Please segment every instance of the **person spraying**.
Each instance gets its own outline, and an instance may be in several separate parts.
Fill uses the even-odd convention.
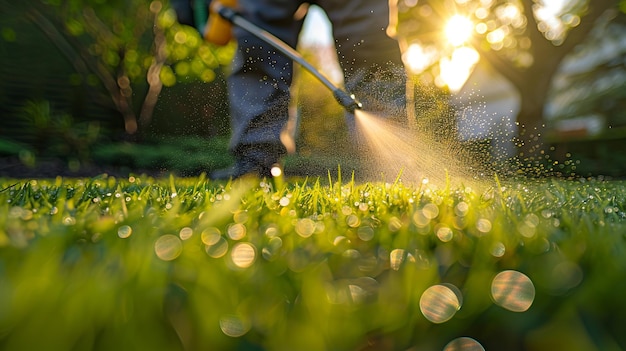
[[[237,15],[274,36],[291,48],[296,48],[304,19],[301,11],[309,4],[317,5],[325,11],[332,25],[338,59],[344,75],[344,85],[349,94],[343,94],[343,90],[334,91],[336,99],[348,110],[349,130],[354,117],[351,112],[356,108],[381,105],[381,95],[374,92],[384,90],[391,103],[400,104],[404,102],[406,78],[397,41],[386,34],[390,21],[389,1],[371,0],[323,0],[306,2],[298,0],[238,0],[229,0],[225,5],[236,10]],[[235,164],[230,168],[213,172],[208,176],[212,179],[233,179],[250,174],[262,177],[272,177],[272,167],[277,167],[287,151],[279,138],[289,116],[290,87],[293,79],[293,57],[287,52],[282,52],[246,29],[238,26],[231,27],[214,10],[210,15],[204,38],[219,45],[228,42],[230,33],[237,42],[237,48],[228,80],[228,89],[232,130],[229,150],[235,158]],[[359,96],[360,104],[354,100],[353,95]]]

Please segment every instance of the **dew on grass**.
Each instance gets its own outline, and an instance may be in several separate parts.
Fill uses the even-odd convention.
[[[167,261],[171,261],[179,257],[183,250],[182,241],[176,236],[171,234],[167,234],[162,236],[157,239],[154,245],[155,252],[158,257],[162,260]]]
[[[128,225],[123,225],[118,228],[118,232],[117,233],[119,238],[125,239],[126,238],[130,237],[132,233],[132,227]]]
[[[235,315],[226,315],[221,317],[219,322],[220,328],[224,334],[230,337],[240,337],[246,334],[251,328],[250,323],[244,320],[241,316]]]
[[[434,285],[425,290],[419,301],[420,309],[425,318],[434,323],[438,324],[443,323],[451,319],[461,307],[462,302],[459,296],[460,293],[456,287],[449,285],[437,284],[439,285]]]
[[[491,296],[494,302],[501,307],[514,312],[523,312],[529,309],[533,302],[535,297],[535,288],[530,278],[524,274],[520,272],[512,270],[507,270],[497,274],[492,281],[491,288]]]
[[[248,243],[237,243],[232,249],[230,254],[232,262],[239,268],[247,268],[251,266],[255,262],[256,258],[256,249],[252,244]]]
[[[455,339],[450,342],[444,347],[443,351],[485,351],[484,347],[477,341],[469,337],[460,337]]]

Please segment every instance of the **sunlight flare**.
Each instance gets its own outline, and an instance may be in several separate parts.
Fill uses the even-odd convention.
[[[474,25],[472,21],[468,18],[464,16],[460,15],[453,15],[448,21],[445,28],[445,35],[449,43],[455,46],[460,46],[466,43],[471,37],[473,31]]]

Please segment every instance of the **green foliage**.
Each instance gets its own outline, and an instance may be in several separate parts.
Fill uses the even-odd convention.
[[[55,111],[48,101],[27,101],[16,118],[21,120],[21,125],[29,131],[32,138],[29,142],[30,147],[26,146],[13,155],[32,151],[35,157],[59,157],[65,159],[75,159],[82,162],[88,161],[90,157],[90,152],[93,147],[100,139],[100,127],[97,121],[75,123],[73,117],[68,114]],[[6,140],[7,146],[13,142]]]
[[[401,350],[442,350],[448,343],[477,342],[489,350],[623,350],[626,344],[620,325],[625,323],[623,301],[625,262],[626,189],[622,182],[578,181],[497,182],[476,187],[418,185],[344,182],[330,178],[327,186],[314,179],[293,183],[246,180],[217,184],[202,178],[156,178],[130,176],[126,179],[103,177],[88,179],[0,180],[0,246],[0,349],[95,350],[149,348],[153,350]]]
[[[176,137],[165,137],[151,139],[141,143],[111,143],[103,144],[95,148],[92,155],[93,159],[96,163],[109,165],[113,167],[134,170],[139,169],[152,171],[157,170],[173,172],[180,174],[197,174],[229,166],[233,161],[232,157],[227,151],[227,142],[226,138]]]

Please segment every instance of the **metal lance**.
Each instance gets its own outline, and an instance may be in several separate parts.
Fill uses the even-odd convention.
[[[362,105],[354,96],[336,86],[309,63],[294,49],[275,36],[250,22],[244,18],[236,11],[217,2],[212,5],[212,10],[218,13],[222,18],[243,29],[267,43],[300,65],[312,74],[332,92],[336,100],[350,113],[354,113],[356,109],[361,109]]]

